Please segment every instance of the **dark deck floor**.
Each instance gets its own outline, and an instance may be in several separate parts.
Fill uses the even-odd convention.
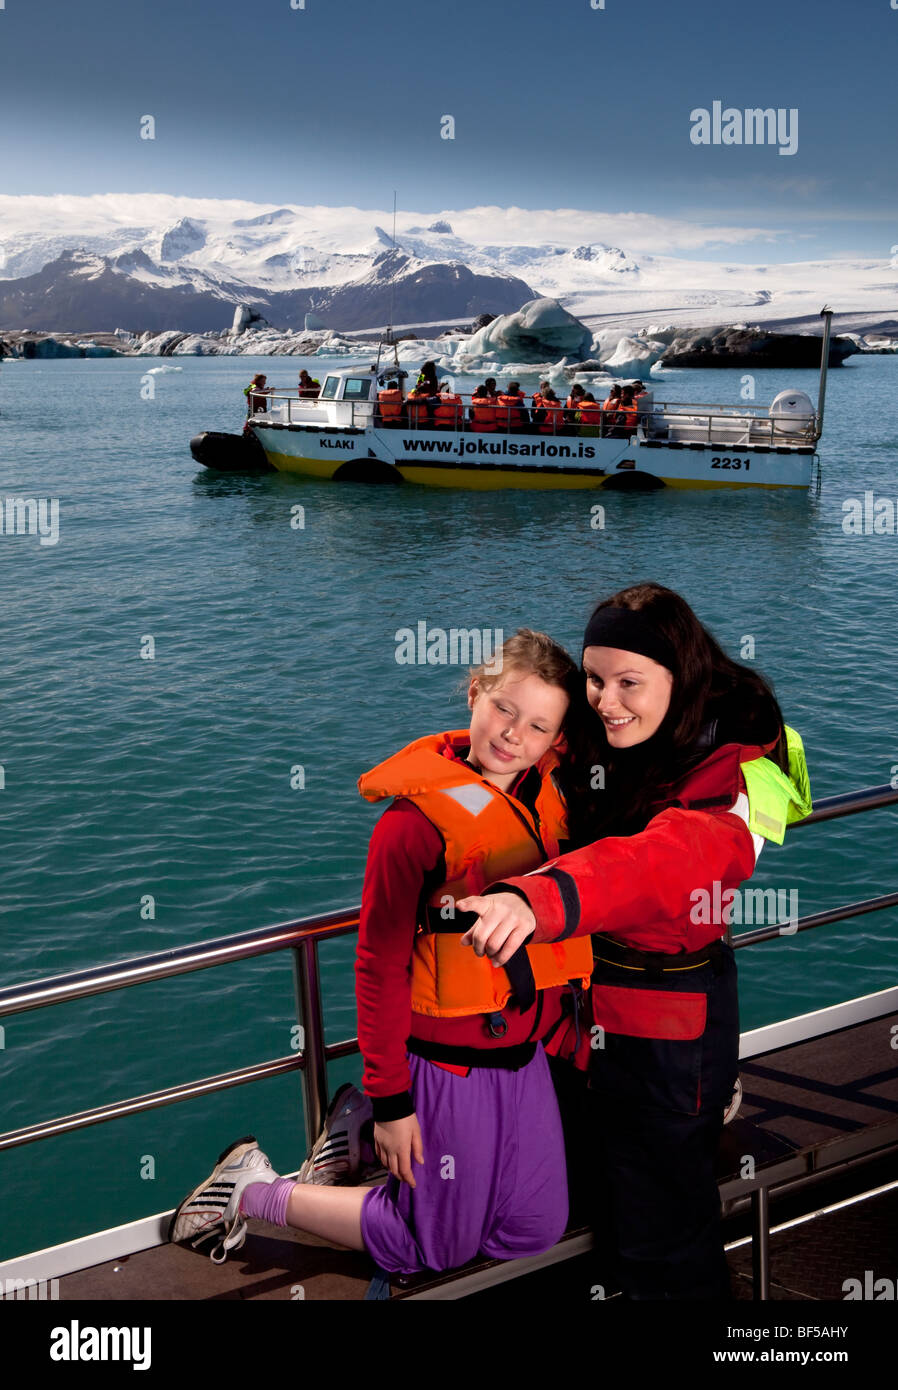
[[[747,1154],[754,1159],[756,1173],[779,1181],[826,1170],[841,1189],[860,1192],[898,1178],[898,1055],[891,1045],[896,1013],[745,1061],[740,1067],[745,1094],[741,1112],[725,1132],[720,1157],[721,1193],[729,1210],[751,1186],[739,1177]],[[220,1267],[190,1248],[165,1245],[68,1275],[59,1281],[61,1300],[363,1299],[372,1272],[369,1257],[329,1246],[312,1237],[251,1222],[245,1246]],[[898,1192],[891,1191],[771,1236],[772,1298],[777,1299],[842,1299],[845,1279],[898,1275]],[[588,1253],[525,1277],[553,1295],[573,1287],[589,1297]],[[751,1297],[751,1246],[742,1246],[729,1254],[736,1297]],[[407,1297],[445,1285],[453,1276],[426,1274],[393,1291],[393,1297]],[[800,1194],[803,1210],[812,1211],[831,1199],[822,1188],[810,1187]],[[744,1215],[728,1222],[728,1240],[746,1229]],[[870,1154],[880,1155],[868,1173],[859,1160]],[[776,1199],[771,1204],[773,1226],[783,1219]],[[495,1262],[480,1261],[465,1268],[487,1268]],[[476,1297],[500,1296],[501,1287]]]

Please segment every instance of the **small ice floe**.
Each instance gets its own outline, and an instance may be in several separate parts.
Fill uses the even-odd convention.
[[[169,365],[164,365],[148,369],[146,375],[162,374],[166,373],[183,371],[183,368],[179,366]]]

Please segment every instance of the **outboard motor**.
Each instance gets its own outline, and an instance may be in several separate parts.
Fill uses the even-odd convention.
[[[771,403],[768,414],[773,421],[773,432],[780,435],[799,436],[808,434],[815,422],[816,413],[812,401],[804,391],[781,391]]]

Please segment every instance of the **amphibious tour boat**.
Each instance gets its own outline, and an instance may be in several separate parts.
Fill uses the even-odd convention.
[[[194,458],[209,467],[232,472],[263,468],[340,481],[411,482],[440,487],[553,489],[762,488],[809,488],[822,428],[831,313],[825,310],[818,406],[802,391],[780,391],[768,409],[746,405],[690,404],[656,401],[651,390],[640,395],[625,428],[617,412],[596,411],[599,421],[585,425],[574,410],[543,411],[500,403],[493,406],[494,419],[484,426],[482,410],[475,412],[469,395],[452,393],[453,409],[421,408],[406,395],[407,374],[399,365],[343,368],[327,373],[318,398],[301,397],[298,390],[266,389],[263,409],[249,415],[244,437],[205,433],[190,441]],[[383,396],[392,383],[390,408]]]

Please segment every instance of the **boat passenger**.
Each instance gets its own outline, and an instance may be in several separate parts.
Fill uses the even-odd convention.
[[[320,393],[320,381],[316,378],[311,378],[306,369],[301,369],[299,374],[298,395],[301,398],[317,398]]]
[[[567,1154],[580,1152],[598,1238],[613,1253],[611,1278],[628,1299],[717,1299],[731,1296],[720,1230],[715,1157],[738,1072],[739,1029],[734,953],[727,940],[728,911],[717,908],[753,873],[764,836],[781,842],[787,822],[810,813],[810,795],[801,742],[785,725],[770,686],[757,672],[728,658],[680,595],[652,582],[616,592],[596,606],[583,637],[584,722],[574,716],[560,779],[569,807],[572,851],[527,876],[508,876],[481,895],[458,900],[457,909],[480,914],[466,938],[498,966],[510,959],[522,941],[547,943],[592,934],[595,963],[588,1007],[546,1046],[589,1073],[589,1089],[576,1087],[576,1074],[555,1062],[560,1094],[572,1092]],[[571,1137],[577,1105],[589,1120],[587,1140]],[[576,1210],[576,1171],[572,1169],[572,1204]]]
[[[501,863],[523,872],[555,853],[566,830],[563,803],[553,780],[577,666],[548,636],[524,628],[502,646],[500,667],[480,667],[469,682],[470,729],[420,738],[360,778],[359,789],[370,802],[394,798],[372,833],[363,889],[356,968],[359,1041],[364,1061],[365,1098],[335,1096],[322,1139],[332,1154],[340,1147],[358,1156],[367,1115],[373,1116],[373,1147],[390,1176],[385,1186],[335,1186],[311,1172],[308,1182],[279,1177],[253,1137],[236,1141],[174,1214],[169,1232],[172,1241],[212,1242],[211,1258],[220,1263],[245,1240],[247,1217],[301,1230],[372,1256],[382,1274],[456,1268],[479,1254],[501,1260],[539,1254],[555,1245],[565,1228],[568,1209],[561,1121],[546,1057],[539,1039],[560,1016],[560,999],[570,981],[588,980],[592,957],[588,941],[523,951],[504,972],[459,944],[468,920],[454,915],[454,900],[489,880]]]
[[[623,386],[620,396],[616,422],[621,437],[628,436],[636,429],[638,421],[638,408],[633,396],[632,388]]]
[[[416,428],[428,428],[433,418],[435,401],[428,386],[417,387],[408,395],[406,403],[409,425]]]
[[[542,408],[542,393],[550,388],[550,382],[547,380],[540,381],[538,390],[533,394],[532,401],[532,408],[534,412]]]
[[[511,432],[520,432],[528,429],[530,417],[525,405],[525,399],[518,382],[513,381],[508,384],[505,393],[498,395],[498,413],[499,429]]]
[[[473,432],[495,432],[497,428],[497,398],[489,394],[486,384],[478,386],[472,398],[470,412],[471,428]]]
[[[461,396],[452,392],[449,383],[444,381],[438,394],[434,412],[434,423],[437,428],[461,430],[463,418],[463,406]]]
[[[389,380],[385,389],[378,391],[378,402],[381,420],[384,425],[389,428],[395,428],[400,426],[402,421],[403,407],[402,393],[397,380]]]
[[[603,412],[607,412],[607,417],[604,422],[607,429],[614,425],[616,414],[619,408],[619,403],[621,391],[621,387],[618,383],[610,388],[608,396],[603,403],[602,408]]]
[[[266,387],[266,374],[258,373],[252,379],[249,385],[244,388],[244,394],[247,398],[248,414],[252,415],[267,410],[267,395],[274,389]]]
[[[576,417],[579,423],[579,434],[587,436],[598,436],[600,431],[602,412],[592,393],[585,393],[580,402]]]
[[[565,403],[565,408],[568,413],[566,417],[572,424],[575,420],[575,414],[579,409],[580,403],[585,394],[585,388],[579,384],[572,385],[572,387],[569,395]]]
[[[428,361],[423,364],[417,379],[415,390],[420,391],[426,388],[425,394],[432,396],[437,394],[439,390],[439,384],[436,373],[436,364],[432,361]]]
[[[498,398],[497,383],[495,378],[489,377],[485,380],[484,386],[485,394],[495,400],[499,399]]]
[[[548,387],[542,398],[542,407],[541,418],[538,423],[539,433],[552,435],[562,433],[564,429],[564,408],[553,389]]]

